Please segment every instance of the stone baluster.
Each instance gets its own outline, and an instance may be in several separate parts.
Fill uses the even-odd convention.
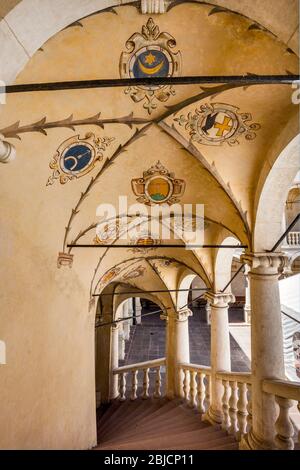
[[[126,373],[120,373],[119,376],[119,400],[121,401],[125,401],[126,399]]]
[[[179,366],[178,369],[178,395],[180,398],[184,398],[184,390],[185,372],[183,368]]]
[[[155,387],[154,396],[155,398],[159,398],[161,395],[161,369],[162,368],[158,367],[156,369],[155,383]]]
[[[194,371],[190,371],[190,392],[189,403],[189,407],[193,408],[196,407],[197,386],[196,377],[197,373]]]
[[[275,396],[275,400],[279,407],[279,415],[277,419],[275,424],[276,434],[275,439],[275,443],[278,448],[282,450],[294,450],[294,443],[293,438],[294,432],[294,428],[289,416],[289,410],[293,405],[293,401],[289,399],[277,396]]]
[[[189,371],[185,369],[183,370],[184,372],[183,388],[183,392],[184,400],[187,401],[188,401],[189,393],[189,389],[188,391],[189,385]]]
[[[251,384],[248,384],[248,391],[247,396],[248,394],[247,413],[247,432],[249,432],[252,426],[252,393],[251,388],[252,388]]]
[[[198,410],[201,414],[205,413],[205,408],[204,404],[205,396],[205,388],[204,379],[205,375],[203,373],[199,372],[198,373],[198,391],[197,396],[198,406]]]
[[[231,424],[228,430],[229,434],[234,434],[232,435],[236,436],[238,429],[237,411],[238,411],[237,405],[238,399],[238,392],[237,383],[238,382],[234,381],[230,383],[231,389],[231,395],[229,401],[229,413]]]
[[[143,368],[143,391],[142,398],[145,399],[149,398],[149,368],[145,368],[144,370]]]
[[[247,431],[247,384],[245,383],[238,382],[238,400],[237,405],[238,411],[237,415],[238,423],[238,428],[237,439],[240,441]]]
[[[137,389],[138,383],[137,378],[138,372],[137,370],[133,370],[132,373],[132,380],[131,393],[131,397],[130,397],[132,401],[136,400],[137,396]]]
[[[211,377],[210,375],[206,375],[205,393],[205,404],[206,412],[207,412],[210,406],[211,402]]]
[[[231,391],[228,380],[223,380],[222,383],[224,388],[224,392],[222,400],[223,420],[222,425],[222,429],[226,431],[228,431],[230,427],[229,405],[229,402]]]

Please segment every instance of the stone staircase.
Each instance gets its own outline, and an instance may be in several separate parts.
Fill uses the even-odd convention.
[[[95,450],[238,450],[238,444],[236,440],[220,428],[201,421],[200,414],[178,400],[170,400],[163,398],[152,398],[145,400],[139,398],[133,401],[129,400],[121,401],[115,400],[108,406],[100,408],[98,415],[98,445]]]

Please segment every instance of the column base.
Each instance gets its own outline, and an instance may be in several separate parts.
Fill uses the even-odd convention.
[[[203,415],[202,420],[208,422],[213,425],[221,425],[223,416],[222,417],[222,412],[218,410],[215,410],[211,407],[209,407],[208,411]]]
[[[249,433],[242,437],[241,441],[239,445],[239,450],[275,450],[275,448],[274,444],[269,443],[262,440],[253,434],[253,433],[252,429]]]

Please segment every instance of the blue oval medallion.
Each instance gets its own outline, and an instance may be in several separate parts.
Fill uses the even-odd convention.
[[[160,51],[156,50],[147,50],[138,55],[134,63],[132,71],[135,78],[163,77],[167,77],[169,75],[170,65],[168,60],[164,53]]]
[[[76,144],[68,149],[63,158],[64,166],[66,170],[74,172],[79,172],[83,170],[88,167],[92,159],[92,153],[91,149],[87,146],[82,144]]]

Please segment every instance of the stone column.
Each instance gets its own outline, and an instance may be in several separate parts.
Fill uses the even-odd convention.
[[[250,270],[249,266],[246,265],[245,268],[245,273],[244,271],[246,285],[245,290],[245,296],[244,315],[244,322],[250,324],[251,322],[251,308],[250,289],[249,270]]]
[[[211,401],[209,409],[204,418],[206,420],[213,424],[222,424],[222,403],[223,389],[222,382],[214,377],[217,371],[231,371],[230,341],[228,315],[228,311],[229,303],[235,301],[235,297],[230,293],[216,293],[208,292],[204,295],[211,306],[211,367],[212,371],[211,384]]]
[[[133,306],[132,299],[128,299],[127,302],[127,309],[128,315],[126,316],[131,317],[132,317],[130,320],[128,320],[131,326],[133,325],[133,311],[134,313],[133,308]]]
[[[174,343],[175,351],[175,395],[181,397],[183,396],[183,374],[178,372],[178,365],[182,363],[190,363],[189,333],[189,329],[188,318],[194,314],[189,308],[183,308],[178,310],[175,317],[175,339]]]
[[[119,344],[118,345],[119,358],[120,360],[124,360],[125,358],[125,335],[123,329],[120,329],[118,337]]]
[[[113,370],[118,367],[119,353],[119,323],[114,323],[111,327],[111,343],[110,366],[110,372],[111,376],[110,383],[110,391],[109,396],[111,400],[117,398],[118,394],[118,376],[113,374]]]
[[[123,325],[124,339],[128,341],[130,337],[130,323],[128,319],[127,321],[123,321]]]
[[[178,374],[178,365],[181,363],[189,363],[190,361],[189,340],[188,317],[192,315],[192,310],[185,308],[175,312],[170,312],[168,316],[162,314],[160,319],[167,320],[166,356],[167,371],[166,384],[166,396],[171,399],[175,396],[182,396],[182,389],[183,379],[182,374]]]
[[[136,298],[136,324],[141,324],[142,320],[141,314],[142,312],[141,300],[140,298]]]
[[[211,323],[211,306],[208,300],[207,299],[206,308],[205,306],[206,314],[206,321],[209,326]]]
[[[131,316],[131,312],[129,310],[129,300],[128,300],[124,302],[122,306],[123,312],[122,318],[127,318]],[[131,326],[133,322],[132,323],[132,319],[128,319],[130,320],[127,320],[129,324],[129,326]]]
[[[275,379],[285,379],[281,312],[278,277],[281,271],[288,263],[287,257],[280,253],[251,253],[243,256],[242,261],[251,267],[249,274],[251,291],[251,339],[252,361],[252,428],[241,442],[241,449],[256,449],[266,450],[275,448],[273,442],[275,430],[276,412],[274,398],[263,392],[262,387],[263,380],[270,378]]]

